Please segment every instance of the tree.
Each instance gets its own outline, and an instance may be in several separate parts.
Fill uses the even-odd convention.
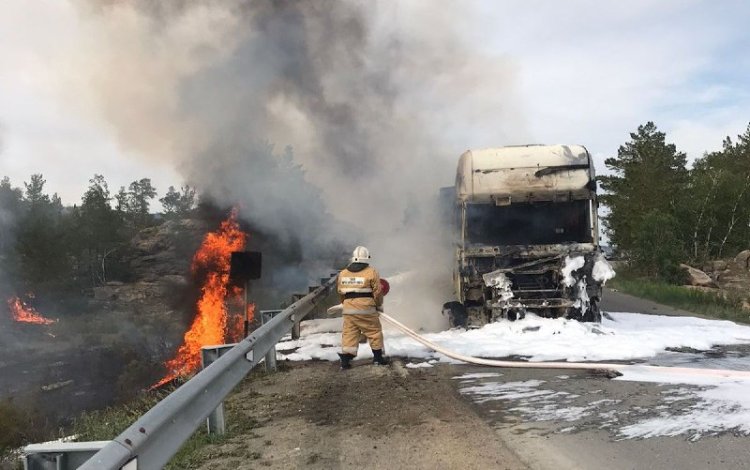
[[[124,186],[121,186],[115,198],[117,202],[116,209],[118,212],[125,213],[129,212],[128,201],[128,194]]]
[[[14,188],[11,184],[10,180],[6,175],[0,182],[0,275],[7,275],[12,279],[16,278],[18,264],[15,249],[15,244],[17,237],[17,225],[22,213],[22,209],[23,191],[19,188]],[[4,294],[0,291],[0,295]]]
[[[25,190],[25,201],[33,207],[45,205],[50,202],[49,196],[44,193],[44,185],[47,183],[42,174],[32,174],[28,183],[24,182]]]
[[[107,259],[124,243],[122,218],[110,205],[111,198],[107,183],[102,175],[97,174],[89,181],[90,185],[83,196],[80,210],[76,212],[76,223],[71,228],[78,238],[70,243],[78,246],[77,253],[82,262],[79,269],[85,271],[92,287],[107,282]]]
[[[695,216],[693,236],[693,256],[704,259],[724,256],[747,248],[750,237],[750,124],[744,134],[739,136],[735,142],[729,136],[724,140],[722,150],[706,154],[695,162],[691,175],[691,187],[704,200]]]
[[[117,210],[123,213],[126,217],[136,229],[148,225],[150,218],[150,203],[156,196],[156,189],[153,187],[149,178],[144,178],[130,183],[127,192],[123,186],[115,197],[117,201]]]
[[[681,283],[684,279],[679,267],[680,262],[683,258],[684,254],[683,246],[677,230],[679,224],[674,216],[668,213],[656,210],[651,210],[641,219],[634,234],[634,243],[631,251],[632,259],[638,271],[650,277],[664,280],[674,283]]]
[[[14,231],[17,221],[21,214],[23,194],[21,188],[13,188],[9,179],[6,175],[0,182],[0,256],[6,255],[14,239]]]
[[[195,189],[188,186],[182,186],[180,193],[172,186],[170,186],[165,196],[159,200],[164,208],[165,214],[168,217],[183,217],[189,214],[194,209],[196,200],[196,193]]]
[[[147,217],[149,215],[150,201],[155,198],[157,193],[155,188],[153,187],[149,178],[145,178],[131,183],[129,189],[130,205],[135,214],[143,218]]]
[[[26,189],[24,201],[25,211],[19,222],[15,248],[18,258],[20,273],[26,286],[54,290],[69,284],[69,257],[61,222],[62,216],[61,200],[56,195],[51,199],[44,191],[45,181],[41,174],[34,174],[28,183],[23,183]]]
[[[689,184],[685,153],[677,151],[675,145],[666,143],[666,135],[658,130],[652,121],[640,126],[636,132],[630,134],[631,141],[619,147],[617,157],[609,158],[604,162],[613,174],[600,177],[601,185],[605,193],[601,198],[602,202],[609,207],[610,212],[604,221],[612,241],[622,251],[629,252],[647,249],[642,244],[650,242],[642,235],[649,232],[643,227],[643,223],[652,223],[660,213],[673,221],[672,229],[677,233],[678,239],[676,245],[685,253],[685,243],[682,234],[687,233],[689,221],[686,216],[689,205],[686,199]]]

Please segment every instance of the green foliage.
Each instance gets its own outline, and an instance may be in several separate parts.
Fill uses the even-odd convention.
[[[671,282],[678,283],[683,280],[684,276],[679,267],[680,262],[684,260],[684,250],[677,231],[679,225],[676,219],[669,212],[660,212],[654,209],[648,212],[640,221],[635,230],[631,252],[632,259],[639,268],[641,272],[652,278],[660,278]]]
[[[15,246],[17,222],[21,215],[22,211],[22,207],[23,193],[21,189],[12,187],[11,183],[8,177],[4,177],[0,182],[0,266],[2,266],[4,271],[14,273],[16,264],[15,258]]]
[[[18,404],[8,399],[0,401],[0,455],[10,450],[31,442],[42,440],[48,436],[51,430],[49,425],[46,421],[39,413],[34,411],[37,408],[27,404]]]
[[[690,244],[693,258],[700,259],[720,258],[747,249],[750,238],[750,125],[745,132],[734,141],[728,137],[724,140],[722,151],[710,153],[697,160],[691,173],[692,189],[695,195],[692,219],[694,225]]]
[[[70,269],[69,261],[62,221],[62,208],[59,198],[55,196],[51,199],[44,191],[45,181],[40,173],[31,176],[30,182],[24,184],[26,188],[25,196],[22,202],[26,209],[20,216],[17,228],[15,249],[19,265],[19,273],[25,286],[56,290],[66,283],[66,275]]]
[[[642,278],[632,272],[624,270],[618,270],[618,275],[608,283],[608,286],[638,297],[649,299],[660,303],[708,317],[730,320],[746,323],[750,323],[750,314],[741,308],[742,299],[738,296],[724,296],[657,281]]]
[[[632,140],[619,147],[617,157],[606,159],[605,163],[613,175],[600,177],[602,189],[607,192],[601,196],[602,202],[610,208],[610,214],[604,219],[611,241],[621,250],[627,252],[644,247],[638,245],[645,240],[637,238],[646,215],[654,211],[670,215],[680,220],[681,214],[685,211],[684,198],[688,182],[685,154],[677,151],[675,145],[666,143],[666,134],[659,132],[652,121],[638,127],[637,132],[630,134]]]
[[[25,190],[25,200],[33,209],[37,206],[43,206],[51,202],[48,195],[44,194],[44,186],[47,182],[43,178],[43,174],[32,174],[29,182],[24,182]]]
[[[115,198],[117,202],[117,211],[124,215],[135,229],[143,228],[149,225],[151,221],[150,210],[150,203],[156,197],[157,193],[149,178],[143,178],[139,180],[131,182],[127,190],[122,186]]]
[[[133,400],[125,404],[83,414],[74,420],[71,433],[77,435],[77,441],[111,440],[118,435],[166,396],[174,390],[165,390],[163,391],[145,393]],[[178,469],[191,468],[198,463],[203,461],[207,458],[200,451],[208,444],[222,441],[225,437],[213,435],[209,437],[203,425],[183,446],[166,467],[168,469]]]
[[[87,190],[83,195],[80,209],[71,214],[72,222],[68,231],[69,236],[73,236],[70,244],[74,247],[79,260],[78,272],[81,279],[87,279],[87,284],[91,286],[100,285],[108,281],[109,268],[118,261],[117,255],[129,237],[122,216],[110,206],[111,197],[108,186],[102,175],[94,175]]]
[[[122,432],[147,411],[168,395],[168,391],[145,393],[125,404],[109,407],[104,409],[84,413],[73,421],[71,433],[77,436],[77,441],[111,440]]]
[[[177,191],[173,186],[169,186],[168,190],[165,196],[159,200],[162,204],[167,218],[186,217],[195,208],[196,200],[196,190],[188,186],[181,187],[181,191]]]
[[[630,254],[641,274],[677,283],[682,280],[676,267],[679,262],[693,262],[730,256],[750,246],[750,127],[735,141],[727,137],[721,151],[706,154],[695,162],[692,169],[686,169],[686,156],[666,141],[666,136],[650,121],[631,134],[631,140],[619,148],[617,157],[607,159],[605,163],[613,174],[600,177],[603,193],[600,200],[611,210],[604,220],[611,241],[622,253]]]
[[[13,285],[6,287],[17,292],[36,292],[38,302],[68,303],[79,297],[82,289],[99,286],[113,280],[126,280],[128,276],[127,258],[130,240],[137,231],[153,223],[149,210],[151,201],[156,197],[156,190],[148,177],[130,183],[128,191],[123,186],[114,198],[104,177],[96,173],[89,181],[89,186],[83,194],[80,205],[65,208],[57,194],[49,195],[46,191],[46,181],[42,174],[34,174],[23,185],[23,189],[13,186],[7,176],[0,180],[0,264],[3,272]],[[195,189],[185,186],[177,196],[172,207],[175,217],[187,214],[194,207]],[[113,199],[117,207],[112,207]]]

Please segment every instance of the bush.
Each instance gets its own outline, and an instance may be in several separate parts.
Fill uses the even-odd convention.
[[[626,270],[619,270],[617,277],[610,281],[609,286],[638,297],[644,298],[677,308],[709,317],[724,319],[746,323],[750,322],[750,315],[741,306],[742,300],[741,296],[728,294],[727,296],[695,290],[686,287],[673,285],[659,281],[635,277],[633,273]]]
[[[17,403],[9,399],[0,401],[0,454],[4,454],[10,450],[17,448],[28,443],[50,439],[53,434],[53,428],[42,415],[38,412],[36,407],[31,403]]]
[[[684,274],[679,267],[680,260],[684,258],[685,254],[678,235],[678,222],[672,215],[657,211],[650,211],[643,218],[636,231],[632,253],[634,264],[641,273],[652,278],[657,278],[673,284],[681,284],[684,279]]]

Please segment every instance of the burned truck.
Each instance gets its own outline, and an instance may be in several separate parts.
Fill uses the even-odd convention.
[[[466,151],[459,159],[455,187],[441,189],[454,228],[455,254],[454,287],[456,300],[446,303],[443,311],[449,318],[452,326],[480,326],[499,319],[515,320],[530,312],[543,317],[564,317],[593,322],[601,321],[599,305],[603,282],[614,274],[599,249],[596,184],[592,158],[582,145],[525,145]]]

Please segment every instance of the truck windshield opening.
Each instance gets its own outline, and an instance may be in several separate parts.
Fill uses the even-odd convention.
[[[550,202],[518,203],[505,206],[496,206],[492,204],[468,204],[466,208],[466,239],[468,243],[494,246],[507,245],[547,244],[566,243],[593,243],[589,212],[590,200],[578,200],[565,202]]]

